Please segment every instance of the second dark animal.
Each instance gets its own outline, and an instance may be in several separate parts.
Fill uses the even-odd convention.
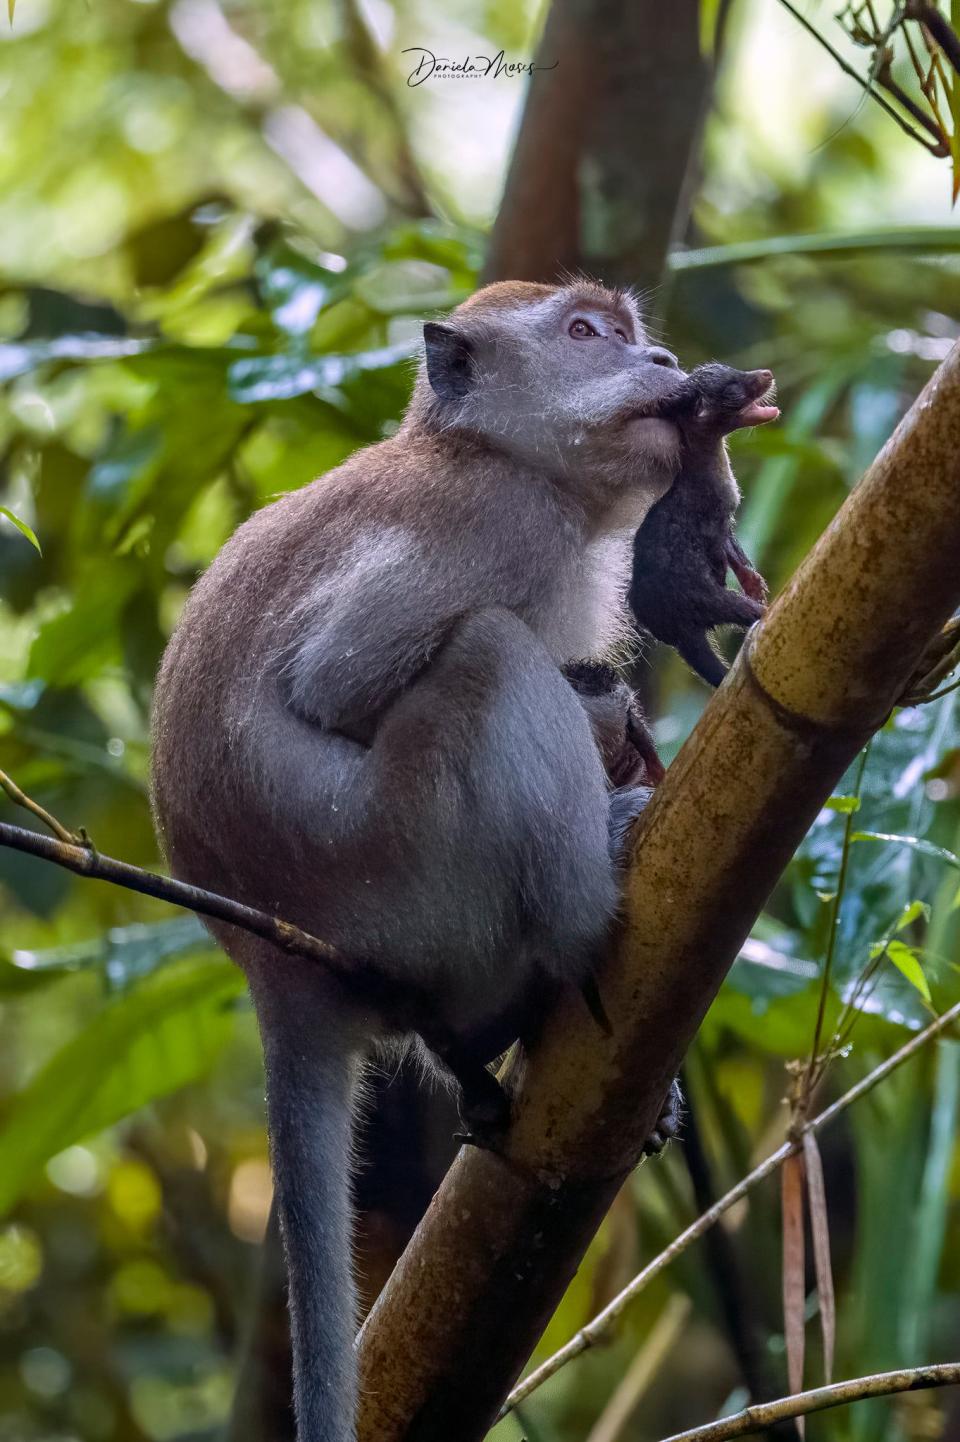
[[[656,787],[666,774],[639,699],[614,668],[605,662],[584,661],[566,665],[563,669],[565,678],[577,693],[588,716],[609,783],[615,788],[640,786],[650,788]]]
[[[681,469],[670,490],[652,507],[636,536],[629,599],[636,622],[658,640],[674,647],[688,664],[709,684],[719,686],[728,668],[710,641],[709,633],[721,624],[748,627],[762,616],[767,596],[766,585],[737,540],[732,521],[741,496],[727,456],[725,437],[734,430],[775,420],[780,411],[769,402],[774,380],[770,370],[743,372],[717,363],[700,366],[689,374],[681,396],[671,404],[670,415],[680,426],[682,442]],[[743,592],[726,588],[727,568],[732,569]]]

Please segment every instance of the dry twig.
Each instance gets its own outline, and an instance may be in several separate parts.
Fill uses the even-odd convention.
[[[51,837],[7,823],[0,823],[0,845],[41,858],[79,875],[100,880],[150,896],[236,926],[269,940],[283,951],[319,962],[346,981],[355,977],[357,969],[351,960],[330,944],[307,933],[292,924],[222,895],[155,873],[99,853],[84,830],[73,832],[21,790],[6,773],[0,771],[0,787],[12,800],[38,818],[55,834]]]
[[[576,1333],[570,1341],[521,1381],[510,1394],[499,1415],[503,1417],[515,1406],[526,1399],[570,1361],[598,1343],[635,1298],[684,1251],[761,1182],[776,1171],[802,1146],[804,1133],[818,1131],[831,1122],[853,1103],[861,1098],[960,1018],[959,1001],[817,1115],[806,1122],[799,1136],[785,1143],[760,1163],[703,1213],[642,1269],[640,1273],[595,1317]]]
[[[663,1442],[723,1442],[768,1428],[779,1422],[802,1418],[811,1413],[873,1397],[960,1384],[960,1364],[952,1363],[912,1368],[867,1376],[796,1394],[768,1403],[757,1404],[729,1417],[673,1435]]]

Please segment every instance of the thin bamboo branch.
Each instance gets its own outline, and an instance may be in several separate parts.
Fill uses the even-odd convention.
[[[763,1430],[779,1422],[803,1417],[811,1413],[873,1397],[960,1384],[960,1364],[952,1363],[919,1367],[862,1377],[799,1393],[772,1402],[755,1405],[729,1417],[673,1435],[663,1442],[723,1442]]]
[[[0,823],[0,845],[43,859],[81,876],[103,881],[189,909],[203,916],[229,923],[267,939],[286,952],[319,962],[349,982],[356,974],[356,966],[333,946],[289,923],[229,898],[143,869],[100,853],[91,845],[64,841],[6,823]],[[54,821],[47,815],[48,825]]]
[[[819,1131],[872,1089],[960,1018],[959,1001],[848,1090],[833,1103],[808,1121],[794,1140],[788,1141],[768,1156],[705,1211],[642,1269],[592,1320],[584,1325],[566,1345],[541,1364],[514,1388],[499,1414],[501,1418],[527,1398],[569,1362],[599,1342],[627,1308],[653,1280],[761,1182],[778,1170],[789,1156],[801,1148],[804,1133]]]
[[[30,797],[4,772],[0,770],[0,787],[15,804],[27,810],[37,818],[63,843],[76,846],[86,846],[84,834],[79,832],[75,833],[67,828],[54,816]]]
[[[896,101],[905,110],[930,134],[934,142],[933,146],[928,146],[930,153],[942,158],[949,154],[949,142],[945,137],[943,129],[937,124],[935,116],[928,114],[894,79],[890,63],[885,60],[878,67],[876,73],[876,83],[884,88]],[[921,88],[923,83],[921,76]]]
[[[630,1422],[648,1389],[668,1359],[689,1321],[692,1305],[688,1296],[677,1293],[669,1298],[645,1343],[641,1346],[588,1436],[585,1442],[617,1442]]]

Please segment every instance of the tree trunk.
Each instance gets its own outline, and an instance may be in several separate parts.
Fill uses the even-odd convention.
[[[668,248],[685,230],[699,157],[701,133],[712,90],[712,62],[700,50],[700,0],[554,0],[535,59],[540,69],[534,74],[489,253],[484,279],[554,280],[565,271],[585,270],[611,284],[620,282],[647,288],[659,285]]]

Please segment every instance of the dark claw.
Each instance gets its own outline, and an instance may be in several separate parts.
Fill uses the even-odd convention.
[[[464,1049],[456,1037],[421,1026],[420,1034],[432,1051],[443,1063],[459,1086],[458,1111],[463,1130],[455,1135],[455,1139],[464,1143],[496,1151],[509,1125],[511,1112],[510,1099],[496,1078],[481,1061]]]
[[[643,1154],[647,1156],[658,1155],[662,1152],[668,1143],[679,1135],[683,1109],[683,1098],[679,1082],[675,1079],[672,1084],[655,1127],[643,1146]]]

